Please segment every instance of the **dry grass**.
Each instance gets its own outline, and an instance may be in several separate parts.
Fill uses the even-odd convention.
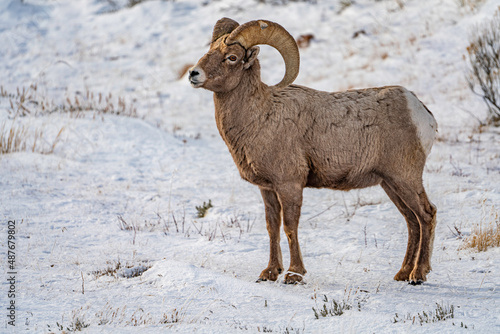
[[[85,93],[77,92],[72,97],[68,96],[65,100],[59,103],[49,99],[38,92],[38,88],[36,84],[32,84],[28,88],[24,87],[20,88],[18,87],[15,93],[8,92],[0,85],[0,97],[9,98],[10,108],[7,110],[12,117],[23,117],[29,115],[44,115],[59,112],[67,113],[79,117],[83,112],[94,111],[94,115],[109,114],[137,117],[137,111],[133,101],[128,101],[123,97],[119,96],[115,98],[112,94],[95,93],[88,90]]]
[[[463,240],[463,243],[460,249],[472,249],[478,252],[485,251],[491,247],[500,247],[500,213],[493,205],[489,213],[484,213],[480,223],[476,225],[472,228],[471,234]]]
[[[5,154],[9,153],[22,151],[26,150],[26,130],[24,126],[16,126],[12,125],[9,129],[5,121],[0,128],[0,154]]]
[[[468,10],[471,11],[476,11],[484,2],[484,0],[455,0],[455,1],[459,8],[463,8]]]
[[[400,316],[397,312],[392,320],[393,323],[404,322],[410,322],[413,324],[418,324],[422,326],[425,323],[433,323],[443,321],[454,318],[455,305],[447,305],[436,303],[436,309],[429,311],[424,311],[415,315],[409,313],[404,316]],[[461,327],[464,327],[463,322]]]
[[[102,114],[112,114],[133,117],[137,117],[137,111],[133,104],[128,104],[124,98],[119,97],[114,101],[112,94],[104,95],[101,93],[95,95],[91,92],[87,90],[84,95],[75,95],[73,99],[67,98],[63,104],[59,106],[60,111],[72,113],[86,111],[93,111]]]
[[[52,154],[56,146],[60,140],[65,127],[61,128],[53,140],[48,140],[43,129],[39,128],[35,129],[34,130],[21,124],[16,124],[16,119],[9,124],[4,121],[0,127],[0,154],[7,154],[17,152],[29,151],[44,154]]]

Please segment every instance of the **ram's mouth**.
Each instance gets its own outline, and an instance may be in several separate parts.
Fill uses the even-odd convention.
[[[206,76],[204,70],[197,66],[195,66],[190,69],[189,70],[189,82],[191,83],[192,87],[197,88],[201,87],[204,83],[206,79]]]
[[[202,86],[203,84],[203,82],[198,81],[194,79],[191,79],[189,80],[193,88],[198,88]]]

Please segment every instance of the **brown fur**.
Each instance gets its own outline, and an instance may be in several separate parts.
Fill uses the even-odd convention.
[[[260,280],[276,280],[283,269],[279,235],[282,220],[289,244],[291,259],[285,283],[300,282],[305,272],[298,239],[298,230],[303,188],[308,187],[347,190],[372,186],[380,184],[406,219],[409,233],[406,256],[395,280],[425,281],[429,271],[435,224],[436,208],[429,202],[422,184],[422,174],[426,157],[407,103],[407,90],[397,86],[329,93],[291,84],[284,88],[270,87],[260,81],[260,67],[257,58],[258,46],[246,50],[238,45],[226,46],[223,37],[212,43],[209,51],[191,72],[203,71],[206,78],[202,83],[196,82],[196,75],[191,75],[193,85],[214,91],[215,115],[218,129],[232,156],[242,178],[260,187],[265,206],[267,226],[270,238],[270,258],[268,266],[260,275]],[[237,55],[238,62],[224,61],[228,55]]]

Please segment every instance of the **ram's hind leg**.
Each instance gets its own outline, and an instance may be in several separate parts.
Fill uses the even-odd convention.
[[[409,278],[412,283],[419,283],[426,280],[426,275],[431,269],[431,259],[435,235],[436,217],[437,209],[429,200],[424,189],[422,187],[422,192],[418,194],[418,199],[419,205],[423,212],[421,215],[423,219],[418,218],[421,222],[421,239],[419,253],[415,266]]]
[[[419,283],[426,280],[426,275],[431,269],[430,261],[432,252],[436,222],[436,209],[428,199],[421,182],[407,183],[409,182],[389,182],[386,180],[381,184],[403,215],[404,215],[408,225],[408,243],[406,256],[401,269],[395,277],[396,280],[409,280],[413,283]]]
[[[401,268],[394,278],[396,280],[401,281],[405,281],[409,280],[410,274],[414,268],[419,249],[420,237],[420,225],[417,218],[411,209],[407,206],[390,186],[384,181],[380,184],[391,200],[396,206],[407,222],[408,232],[408,242],[405,256]]]
[[[268,267],[262,271],[258,280],[259,281],[265,281],[267,280],[276,281],[278,277],[283,271],[282,255],[280,245],[281,208],[281,205],[275,192],[261,188],[262,197],[265,205],[266,223],[270,239],[270,257]]]

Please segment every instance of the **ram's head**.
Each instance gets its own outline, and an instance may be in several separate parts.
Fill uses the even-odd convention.
[[[294,39],[283,27],[276,23],[264,20],[251,21],[242,25],[229,18],[222,18],[215,25],[209,50],[189,72],[189,80],[194,88],[201,87],[216,92],[226,92],[232,90],[238,85],[248,69],[255,63],[259,50],[258,44],[267,44],[277,49],[283,57],[286,68],[284,78],[275,87],[286,87],[294,81],[298,74],[300,61],[298,48]]]

